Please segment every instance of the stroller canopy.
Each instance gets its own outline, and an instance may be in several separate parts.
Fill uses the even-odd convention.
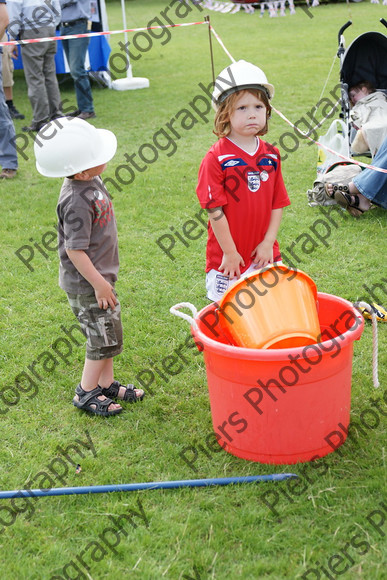
[[[360,36],[353,41],[344,54],[341,66],[341,81],[347,84],[349,88],[363,81],[369,81],[376,89],[387,89],[387,36],[378,32],[368,32]]]

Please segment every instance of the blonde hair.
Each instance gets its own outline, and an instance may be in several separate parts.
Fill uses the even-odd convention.
[[[268,131],[268,120],[271,116],[271,107],[268,96],[265,90],[248,88],[231,94],[221,103],[216,113],[214,123],[214,134],[220,138],[229,135],[231,131],[231,125],[230,120],[231,116],[234,111],[235,103],[239,98],[239,97],[245,93],[250,93],[261,101],[262,101],[266,108],[266,123],[262,130],[257,133],[257,135],[265,135]]]

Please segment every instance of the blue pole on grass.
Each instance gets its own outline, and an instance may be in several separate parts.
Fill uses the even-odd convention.
[[[0,491],[0,499],[24,497],[41,497],[71,495],[77,495],[93,493],[125,492],[143,490],[170,489],[186,487],[198,487],[221,486],[232,484],[238,484],[273,481],[280,481],[291,478],[297,478],[297,474],[286,473],[278,474],[251,476],[204,479],[182,480],[159,482],[153,482],[126,484],[102,485],[96,486],[71,487],[44,489],[33,489],[6,491]]]

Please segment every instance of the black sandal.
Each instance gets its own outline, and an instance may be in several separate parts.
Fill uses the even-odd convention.
[[[336,183],[325,183],[325,189],[326,193],[330,198],[335,200],[338,204],[345,208],[346,208],[349,202],[344,202],[345,197],[346,193],[348,196],[350,193],[348,185]],[[328,185],[332,185],[332,191],[330,194],[328,190]]]
[[[358,195],[356,194],[352,194],[349,196],[349,202],[350,202],[346,209],[353,217],[358,217],[367,211],[360,208],[360,199]],[[352,202],[352,197],[354,200],[353,204]]]
[[[354,217],[358,217],[363,214],[365,210],[363,210],[359,207],[360,203],[359,197],[355,194],[350,194],[349,186],[335,183],[331,183],[332,189],[332,193],[330,194],[328,193],[327,186],[328,184],[325,185],[325,189],[328,196],[335,200],[339,205],[345,209]],[[354,199],[354,203],[352,203],[352,199]]]
[[[121,384],[119,381],[115,381],[107,388],[103,388],[102,392],[104,395],[117,400],[127,402],[125,401],[133,402],[142,401],[145,395],[141,388],[137,390],[142,391],[142,395],[137,396],[135,387],[132,384],[126,385]],[[120,387],[125,388],[125,392],[123,397],[119,397],[119,393]]]
[[[75,389],[75,393],[79,399],[78,401],[74,396],[73,405],[80,409],[96,415],[105,416],[109,416],[119,414],[123,410],[122,407],[118,409],[108,410],[108,407],[115,402],[108,398],[102,401],[98,397],[104,394],[99,386],[88,392],[83,390],[80,383]]]

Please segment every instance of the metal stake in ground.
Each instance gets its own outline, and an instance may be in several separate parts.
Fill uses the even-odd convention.
[[[215,84],[215,77],[214,64],[213,53],[212,42],[211,29],[210,18],[209,16],[205,16],[205,20],[208,24],[209,43],[210,51],[211,65],[212,75],[212,79],[214,86]]]

